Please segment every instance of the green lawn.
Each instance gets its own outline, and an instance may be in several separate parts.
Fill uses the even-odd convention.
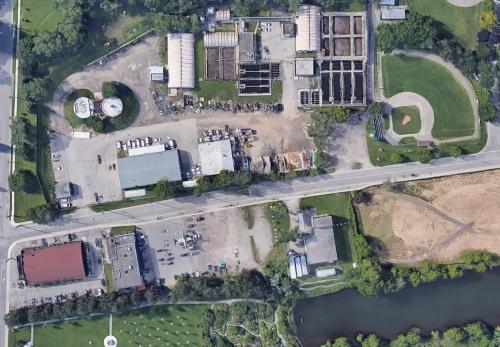
[[[266,218],[271,226],[273,235],[273,239],[276,244],[295,240],[296,236],[295,232],[290,230],[290,219],[288,211],[286,205],[282,202],[276,202],[274,203],[270,203],[265,205],[264,210]]]
[[[54,1],[50,0],[23,0],[22,3],[21,14],[21,18],[26,20],[21,21],[21,26],[23,30],[31,31],[36,30],[44,30],[53,31],[56,29],[57,25],[62,19],[60,12],[54,7]]]
[[[419,132],[421,127],[421,122],[420,115],[418,107],[414,106],[407,106],[393,109],[392,116],[393,128],[396,133],[400,135],[414,134]],[[409,115],[411,117],[411,121],[403,126],[403,120],[405,115]]]
[[[349,193],[337,193],[339,194],[334,194],[303,198],[300,201],[300,205],[301,209],[316,208],[317,215],[326,214],[332,215],[334,223],[339,223],[348,222],[348,224],[338,227],[334,227],[334,232],[335,240],[339,261],[352,262],[355,257],[353,256],[355,252],[352,242],[351,233],[356,231],[352,229],[354,224],[352,219],[354,215],[352,209],[351,199]]]
[[[465,47],[471,49],[475,48],[477,41],[477,32],[481,9],[481,5],[477,5],[472,7],[457,7],[452,5],[446,0],[406,0],[411,10],[417,11],[422,14],[431,16],[443,24],[441,32],[441,36],[449,37],[455,37],[458,42]]]
[[[136,226],[134,225],[127,225],[123,226],[111,227],[111,234],[112,236],[116,236],[124,234],[127,234],[135,232],[136,228]]]
[[[382,61],[384,93],[387,98],[402,92],[414,92],[426,98],[433,107],[435,118],[432,134],[435,138],[442,139],[471,135],[474,130],[474,121],[472,108],[466,92],[463,88],[446,69],[435,63],[422,58],[386,55]]]
[[[204,312],[208,307],[207,305],[172,305],[170,306],[160,306],[147,309],[135,310],[127,314],[113,315],[113,335],[118,339],[118,345],[122,347],[177,346],[180,341],[183,346],[202,346],[202,332],[199,326]],[[93,319],[83,319],[57,324],[51,324],[35,327],[34,342],[36,347],[67,347],[69,342],[72,347],[102,346],[104,337],[108,335],[109,318],[107,316]],[[15,347],[22,346],[21,342],[29,341],[30,331],[29,327],[9,334],[9,347]]]

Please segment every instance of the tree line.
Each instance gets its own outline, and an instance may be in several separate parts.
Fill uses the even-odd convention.
[[[380,338],[375,335],[371,334],[367,336],[358,335],[355,341],[350,341],[344,337],[337,338],[333,341],[326,342],[322,347],[349,347],[353,346],[370,347],[380,347],[384,346],[393,347],[434,347],[449,346],[460,347],[464,346],[487,347],[500,346],[500,327],[493,328],[481,322],[477,322],[468,324],[462,327],[452,327],[442,332],[436,330],[431,332],[430,336],[426,336],[417,331],[413,331],[399,335],[391,340]]]
[[[82,296],[73,295],[63,302],[51,303],[45,303],[41,305],[33,305],[9,311],[4,320],[9,327],[43,321],[80,316],[87,316],[91,314],[112,313],[125,311],[145,305],[152,305],[169,299],[169,290],[165,287],[153,286],[144,290],[130,289],[118,292],[103,293],[99,296],[95,296],[90,292]]]

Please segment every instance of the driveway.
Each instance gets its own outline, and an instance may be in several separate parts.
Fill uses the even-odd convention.
[[[392,115],[390,118],[390,127],[388,131],[391,137],[400,139],[404,137],[414,137],[420,141],[435,141],[431,134],[434,122],[434,113],[431,105],[425,98],[418,94],[411,92],[404,92],[395,95],[389,99],[385,99],[385,113],[391,115],[394,108],[406,106],[416,106],[419,110],[421,121],[421,128],[418,133],[401,136],[394,131]]]

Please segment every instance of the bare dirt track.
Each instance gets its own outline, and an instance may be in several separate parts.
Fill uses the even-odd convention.
[[[380,188],[372,189],[372,202],[358,205],[365,234],[373,240],[377,254],[386,262],[411,263],[431,258],[446,261],[452,260],[467,250],[485,250],[499,254],[500,252],[500,170],[410,183],[405,187],[411,194],[392,193]]]

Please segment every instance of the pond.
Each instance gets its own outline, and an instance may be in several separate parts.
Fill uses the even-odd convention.
[[[298,336],[304,347],[320,346],[328,340],[343,336],[353,339],[360,333],[366,334],[371,333],[387,338],[392,338],[415,327],[419,328],[423,334],[428,334],[433,330],[442,330],[450,326],[463,325],[469,322],[482,321],[490,325],[495,326],[500,323],[500,267],[485,273],[466,272],[463,277],[451,280],[441,280],[414,288],[408,287],[398,292],[377,297],[367,297],[360,295],[355,289],[347,289],[338,293],[298,300],[293,312]]]

